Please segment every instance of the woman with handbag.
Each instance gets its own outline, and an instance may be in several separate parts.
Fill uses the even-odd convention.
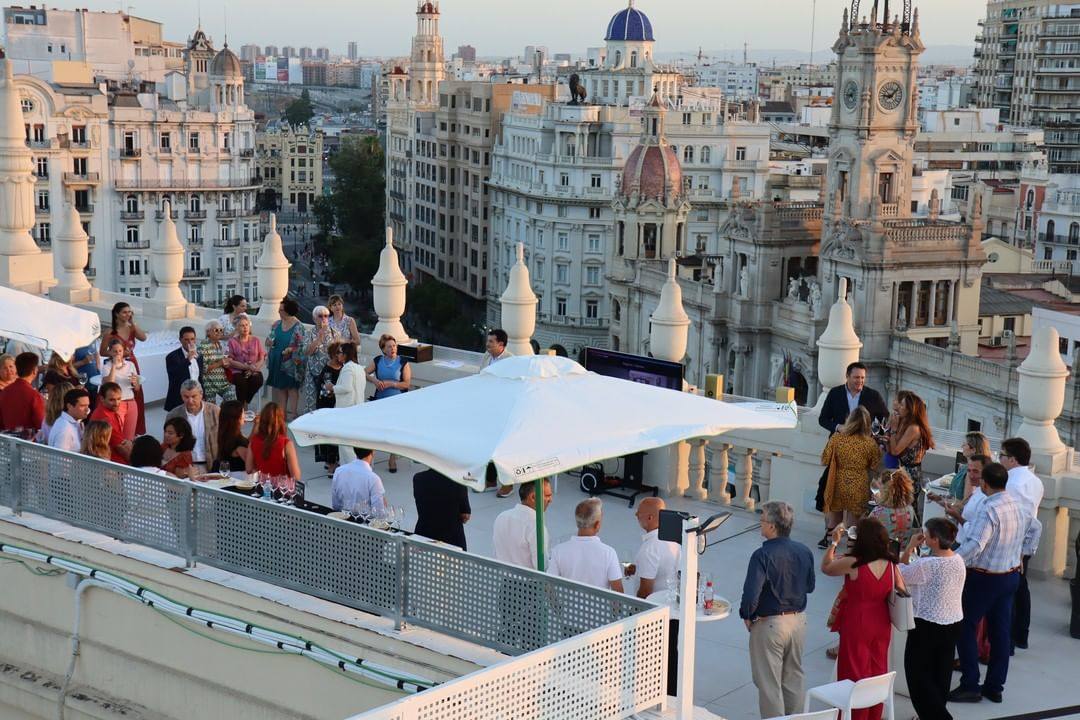
[[[952,678],[954,654],[963,618],[962,595],[966,577],[965,562],[951,550],[958,530],[953,523],[943,518],[933,518],[926,521],[924,532],[914,535],[901,556],[900,572],[906,584],[911,589],[914,609],[914,628],[909,631],[905,649],[904,665],[911,702],[920,720],[952,720],[946,706]],[[924,544],[930,549],[930,557],[918,557],[917,549]]]
[[[846,530],[840,525],[834,529],[831,543],[822,560],[821,569],[825,575],[844,578],[844,584],[830,620],[830,629],[839,633],[840,641],[837,662],[837,680],[859,680],[888,673],[888,654],[893,625],[890,616],[890,601],[894,591],[907,592],[890,550],[888,533],[878,519],[864,518],[856,525],[857,535],[847,556],[836,558],[836,549]],[[880,720],[883,708],[880,704],[871,708],[853,711],[850,720]]]

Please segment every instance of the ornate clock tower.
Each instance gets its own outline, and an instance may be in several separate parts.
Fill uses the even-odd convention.
[[[968,223],[947,222],[939,219],[940,200],[934,195],[928,212],[916,217],[911,208],[914,148],[918,128],[916,82],[919,56],[923,52],[917,11],[912,12],[910,0],[894,0],[893,7],[902,11],[890,16],[890,0],[853,0],[834,46],[838,67],[830,130],[830,142],[819,270],[824,297],[833,299],[845,278],[857,330],[863,341],[863,359],[881,369],[888,360],[897,334],[916,341],[950,345],[970,354],[977,352],[979,288],[984,255],[981,248],[982,217],[978,202]]]

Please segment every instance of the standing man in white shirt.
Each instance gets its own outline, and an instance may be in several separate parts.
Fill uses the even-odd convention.
[[[602,588],[609,588],[617,592],[623,592],[622,570],[615,550],[601,541],[598,537],[602,520],[602,502],[595,497],[580,501],[575,510],[575,520],[578,534],[555,547],[551,552],[549,572],[554,575]]]
[[[83,432],[83,422],[90,414],[90,404],[88,391],[82,388],[74,388],[64,394],[64,410],[52,426],[48,438],[48,444],[52,447],[78,453],[81,448]]]
[[[496,518],[493,531],[495,555],[498,560],[537,570],[536,503],[535,485],[532,481],[518,485],[520,503],[509,510],[503,512]],[[550,481],[545,479],[543,483],[543,502],[545,511],[553,498]],[[544,536],[546,547],[548,534],[545,526]]]
[[[973,491],[963,503],[954,503],[948,500],[937,497],[932,499],[942,504],[948,517],[958,525],[958,530],[955,541],[961,545],[967,537],[967,527],[976,515],[981,504],[986,500],[986,496],[982,489],[982,470],[991,461],[989,457],[979,454],[968,457],[967,468],[967,482],[973,487]]]
[[[1009,471],[1006,491],[1012,495],[1028,510],[1031,518],[1037,520],[1039,510],[1044,494],[1044,487],[1042,481],[1030,468],[1031,450],[1029,443],[1022,438],[1010,438],[1003,441],[1000,455],[1000,463]],[[1022,559],[1023,568],[1013,605],[1012,641],[1014,648],[1028,649],[1028,644],[1031,608],[1031,598],[1027,580],[1027,570],[1031,555],[1024,555]]]
[[[386,507],[385,498],[385,491],[381,478],[372,470],[373,449],[354,448],[356,459],[338,467],[334,472],[331,489],[331,508],[336,511],[352,511],[359,503],[366,503],[372,512],[380,512]]]
[[[668,590],[669,585],[677,584],[680,550],[678,543],[658,540],[659,512],[667,507],[662,498],[647,497],[639,504],[636,514],[639,524],[645,532],[633,563],[627,569],[627,576],[636,576],[638,580],[637,597],[644,598],[655,592]],[[667,694],[674,697],[677,692],[679,619],[673,618],[669,620],[668,668],[667,675]]]

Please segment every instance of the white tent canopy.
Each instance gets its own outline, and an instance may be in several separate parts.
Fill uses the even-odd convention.
[[[100,320],[95,313],[32,294],[0,286],[0,335],[38,348],[50,350],[68,360],[77,349],[97,341],[101,333]]]
[[[402,455],[478,490],[484,487],[486,466],[493,463],[503,484],[523,483],[583,466],[588,463],[669,445],[680,440],[712,436],[737,428],[763,429],[795,427],[798,418],[793,404],[731,404],[658,387],[598,375],[565,358],[538,356],[509,358],[493,364],[479,374],[373,402],[342,409],[321,409],[298,418],[290,426],[299,445],[338,444],[376,449]]]

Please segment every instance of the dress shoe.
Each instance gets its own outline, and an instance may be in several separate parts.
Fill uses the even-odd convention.
[[[1029,647],[1028,641],[1026,639],[1022,641],[1018,640],[1013,643],[1014,647],[1025,650]]]
[[[1002,693],[997,691],[992,691],[985,689],[981,689],[981,695],[990,701],[994,703],[1001,703],[1003,698],[1002,697]]]
[[[969,690],[959,687],[949,693],[947,698],[948,702],[967,703],[976,703],[981,701],[983,696],[979,691],[973,690]]]

